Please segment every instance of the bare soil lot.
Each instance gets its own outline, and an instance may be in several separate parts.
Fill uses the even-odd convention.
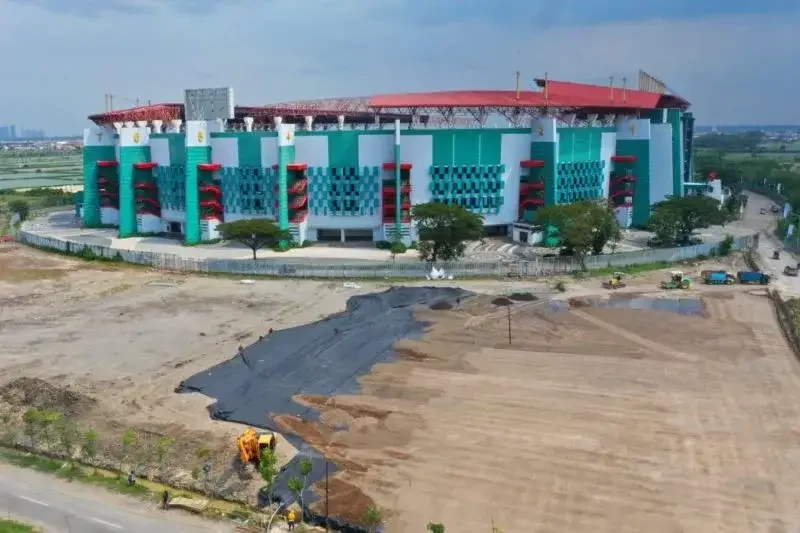
[[[492,521],[506,532],[795,532],[800,525],[800,368],[777,329],[768,300],[754,287],[708,287],[680,294],[703,298],[706,317],[687,317],[660,312],[580,306],[564,312],[550,312],[546,301],[517,301],[512,308],[512,345],[508,344],[506,310],[492,305],[490,296],[476,297],[451,310],[419,309],[418,317],[433,324],[423,340],[399,342],[400,360],[377,366],[361,380],[362,394],[330,398],[305,396],[296,400],[322,410],[319,424],[282,416],[281,424],[341,466],[331,486],[331,513],[358,520],[373,501],[385,511],[388,533],[417,533],[433,520],[461,533],[488,532]],[[208,419],[210,398],[172,392],[179,381],[225,359],[267,331],[312,321],[342,309],[348,296],[386,287],[366,284],[354,291],[337,282],[261,281],[245,286],[234,280],[167,276],[138,269],[95,266],[22,248],[0,249],[0,385],[22,377],[39,378],[81,395],[67,397],[83,423],[116,429],[132,426],[157,434],[172,433],[186,449],[206,444],[230,463],[233,437],[242,428]],[[491,293],[545,289],[537,283],[459,282],[463,289]],[[651,294],[664,271],[632,279],[623,293]],[[564,299],[598,294],[600,279],[571,283]],[[0,397],[24,398],[24,393],[2,389]],[[52,403],[66,401],[54,393]]]

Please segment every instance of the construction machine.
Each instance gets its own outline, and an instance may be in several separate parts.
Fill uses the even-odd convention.
[[[622,280],[624,273],[619,272],[615,272],[610,276],[609,280],[603,283],[604,288],[613,290],[625,287],[625,284]]]
[[[683,271],[672,271],[670,274],[670,279],[661,283],[661,288],[666,290],[681,289],[690,289],[692,285],[692,282],[690,277],[684,275]]]
[[[240,459],[243,465],[250,463],[258,464],[261,458],[263,451],[268,448],[270,451],[274,451],[276,446],[276,437],[274,433],[258,433],[254,428],[249,428],[236,438],[236,444],[239,451]]]

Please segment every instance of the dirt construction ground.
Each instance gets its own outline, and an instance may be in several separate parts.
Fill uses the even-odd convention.
[[[492,305],[490,296],[478,296],[451,310],[419,309],[418,317],[433,324],[423,340],[400,342],[398,362],[379,365],[363,378],[361,395],[332,398],[296,398],[323,411],[320,423],[312,424],[285,417],[281,423],[342,466],[331,486],[331,512],[356,519],[373,501],[385,511],[388,533],[419,533],[430,522],[441,522],[457,533],[488,533],[492,522],[505,532],[795,532],[800,526],[800,367],[781,336],[764,290],[752,287],[699,287],[680,296],[704,298],[704,317],[693,317],[654,311],[593,307],[588,296],[602,293],[599,280],[569,281],[570,311],[553,312],[545,301],[517,302],[512,307],[512,342],[509,346],[506,310]],[[249,286],[236,280],[168,276],[136,269],[90,265],[18,247],[0,248],[0,384],[32,376],[98,400],[79,409],[82,424],[116,423],[179,435],[179,440],[231,450],[231,439],[241,428],[208,419],[208,397],[173,394],[177,382],[231,356],[238,345],[250,343],[271,327],[277,329],[312,321],[342,309],[348,296],[387,287],[365,284],[359,289],[344,288],[341,282],[259,281]],[[463,282],[459,286],[480,293],[548,289],[534,283]],[[653,292],[664,271],[632,278],[624,292],[640,295]]]

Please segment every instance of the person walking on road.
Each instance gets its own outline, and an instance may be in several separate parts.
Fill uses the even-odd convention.
[[[131,487],[135,485],[136,480],[135,475],[133,470],[131,470],[128,476],[128,483]]]
[[[287,515],[287,522],[288,528],[290,531],[294,530],[296,523],[296,516],[294,510],[289,510],[288,514]]]
[[[169,499],[170,499],[168,490],[165,489],[162,495],[162,506],[163,510],[167,510],[169,505]]]

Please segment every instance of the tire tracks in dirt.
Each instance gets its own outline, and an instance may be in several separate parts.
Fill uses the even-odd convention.
[[[639,335],[609,323],[599,318],[578,309],[571,309],[572,314],[595,326],[626,339],[642,347],[678,360],[695,363],[700,359],[696,354],[689,354],[672,349],[660,343],[645,338]]]

